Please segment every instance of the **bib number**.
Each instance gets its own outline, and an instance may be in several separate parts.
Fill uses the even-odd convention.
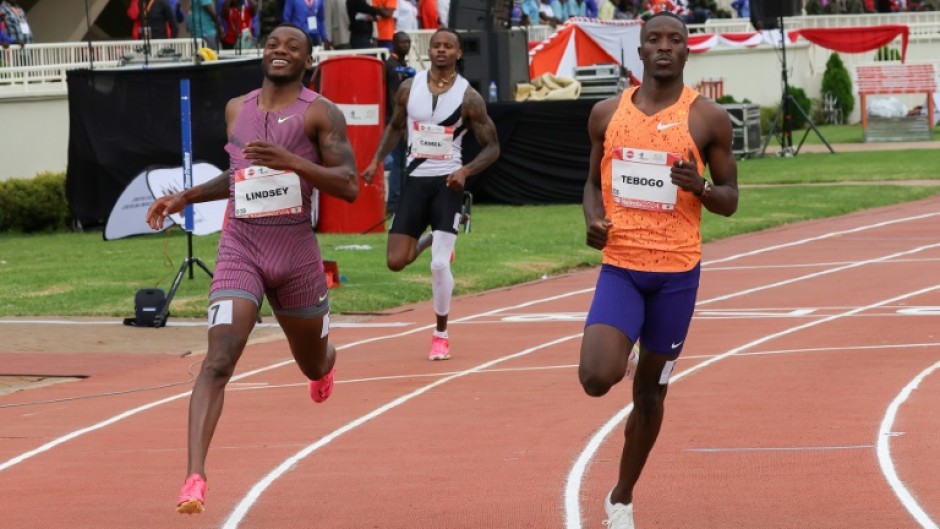
[[[236,171],[234,176],[235,186],[235,216],[239,218],[255,218],[300,213],[302,208],[302,196],[299,176],[294,172],[275,170],[261,166],[251,166]]]
[[[654,211],[671,211],[675,209],[679,187],[671,182],[670,171],[674,162],[681,160],[681,156],[673,153],[617,147],[613,150],[611,178],[613,199],[616,203],[624,207]]]
[[[453,138],[454,128],[449,126],[442,126],[430,124],[415,123],[413,133],[413,143],[412,148],[414,158],[441,159],[450,159],[453,155]]]

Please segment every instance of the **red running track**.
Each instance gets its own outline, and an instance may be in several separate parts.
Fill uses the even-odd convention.
[[[600,528],[604,497],[614,481],[630,391],[624,383],[599,400],[583,395],[576,374],[580,334],[597,272],[592,270],[458,299],[451,318],[452,361],[433,363],[424,361],[433,320],[430,303],[368,322],[387,326],[336,329],[332,336],[340,348],[336,392],[325,405],[312,405],[283,341],[249,346],[227,395],[225,411],[210,452],[207,512],[198,516],[178,516],[172,507],[184,476],[188,386],[24,407],[12,405],[185,381],[194,358],[159,358],[101,372],[85,380],[0,397],[0,527],[5,528],[374,528]],[[940,198],[815,222],[804,223],[706,245],[698,307],[686,349],[673,376],[663,430],[635,494],[637,528],[937,528],[940,521],[940,413]]]

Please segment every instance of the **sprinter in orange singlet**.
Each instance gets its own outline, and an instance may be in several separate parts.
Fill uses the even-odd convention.
[[[730,119],[724,108],[684,84],[683,71],[689,54],[687,26],[670,12],[661,12],[648,19],[641,31],[639,52],[644,68],[642,85],[594,105],[588,125],[592,143],[589,173],[583,199],[588,245],[603,251],[603,263],[586,323],[580,354],[579,377],[586,394],[601,397],[626,376],[633,378],[633,410],[627,420],[618,481],[606,499],[607,525],[612,529],[633,529],[633,490],[662,425],[668,381],[687,336],[697,294],[701,250],[700,225],[701,207],[727,217],[736,211],[738,200],[736,163],[732,151],[732,131]],[[707,163],[713,181],[701,177]],[[638,361],[630,352],[639,341]]]

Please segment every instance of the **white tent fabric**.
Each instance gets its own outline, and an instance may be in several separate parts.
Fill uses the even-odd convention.
[[[638,54],[639,38],[642,23],[638,21],[608,21],[576,17],[568,20],[554,33],[530,51],[530,78],[535,78],[545,73],[551,73],[556,76],[573,77],[576,67],[597,64],[612,63],[621,64],[627,68],[635,80],[642,79],[643,67]]]
[[[146,222],[147,210],[157,198],[182,189],[182,167],[169,167],[165,168],[148,168],[135,177],[122,193],[113,207],[105,227],[104,240],[114,240],[130,236],[155,233]],[[194,235],[207,235],[221,230],[225,213],[226,199],[210,202],[197,204],[193,206]],[[199,185],[219,175],[222,171],[210,163],[197,163],[192,166],[193,185]],[[183,214],[174,214],[169,217],[164,230],[175,224],[184,225]]]

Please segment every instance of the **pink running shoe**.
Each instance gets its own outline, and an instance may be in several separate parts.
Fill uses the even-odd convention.
[[[205,509],[205,501],[206,481],[199,473],[192,473],[186,480],[179,497],[176,509],[177,512],[183,514],[195,514],[202,513]]]
[[[317,403],[321,403],[328,399],[332,393],[333,389],[335,370],[335,366],[333,369],[319,380],[309,380],[309,392],[313,401]]]
[[[449,349],[449,339],[436,336],[432,336],[432,343],[428,359],[432,361],[441,360],[446,360],[450,358]]]

